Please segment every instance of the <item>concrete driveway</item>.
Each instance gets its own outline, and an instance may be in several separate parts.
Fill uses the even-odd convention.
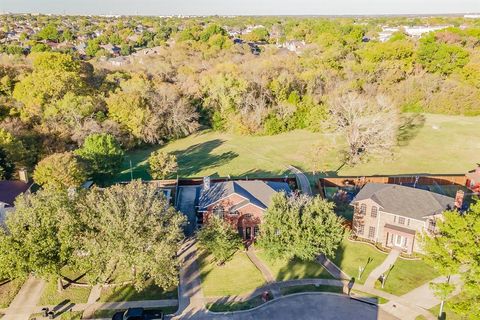
[[[176,206],[178,210],[184,214],[188,218],[188,223],[185,228],[185,232],[186,236],[191,236],[195,230],[196,226],[196,218],[195,207],[197,203],[197,199],[199,195],[200,190],[201,186],[184,186],[182,187],[178,187],[178,199],[177,197],[178,202]]]
[[[181,319],[190,319],[241,320],[265,319],[268,320],[298,319],[307,320],[354,320],[358,319],[365,320],[396,320],[399,319],[379,309],[378,307],[356,301],[344,296],[325,293],[305,293],[282,297],[250,311],[237,312],[233,313],[218,313],[202,312],[185,315]]]

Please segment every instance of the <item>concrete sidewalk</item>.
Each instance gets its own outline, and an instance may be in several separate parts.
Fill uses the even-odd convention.
[[[36,277],[31,276],[25,283],[20,290],[10,305],[5,314],[2,320],[28,320],[31,314],[30,310],[36,307],[38,303],[46,283],[44,280],[35,278]]]
[[[399,256],[400,254],[400,249],[394,248],[393,248],[388,255],[384,261],[368,275],[368,277],[365,282],[365,286],[367,287],[374,288],[376,282],[382,274],[386,273],[395,262]]]

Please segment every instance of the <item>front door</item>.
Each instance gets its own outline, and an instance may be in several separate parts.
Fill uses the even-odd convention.
[[[403,237],[399,235],[396,235],[396,238],[395,245],[399,247],[402,247],[403,243]]]
[[[246,227],[245,230],[245,238],[246,240],[250,240],[251,238],[251,227]]]

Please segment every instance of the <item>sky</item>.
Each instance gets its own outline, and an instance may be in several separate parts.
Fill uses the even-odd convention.
[[[95,14],[150,15],[365,15],[388,14],[430,14],[475,13],[480,12],[480,0],[328,0],[197,0],[0,0],[0,12],[25,13],[84,14],[82,15]]]

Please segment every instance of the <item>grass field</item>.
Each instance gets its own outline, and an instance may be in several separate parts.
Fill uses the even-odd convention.
[[[436,115],[426,115],[424,125],[414,130],[402,132],[402,136],[408,136],[395,151],[393,159],[374,159],[368,162],[354,167],[342,166],[340,151],[343,141],[341,137],[330,134],[313,133],[300,130],[273,136],[242,136],[218,132],[204,131],[172,142],[162,147],[163,151],[177,154],[179,165],[178,174],[183,177],[200,177],[208,175],[219,176],[268,176],[285,174],[286,165],[291,164],[299,167],[307,172],[311,172],[316,168],[327,172],[330,176],[337,175],[409,174],[426,173],[463,173],[474,168],[479,159],[480,143],[475,137],[480,126],[480,117],[471,117]],[[149,179],[147,159],[150,153],[160,147],[133,150],[128,153],[123,165],[121,174],[116,177],[116,181],[130,179],[130,161],[132,162],[133,178]],[[334,147],[315,156],[312,151],[315,146]]]
[[[234,255],[232,259],[221,266],[216,265],[207,254],[203,254],[198,258],[202,281],[202,288],[205,296],[233,296],[249,292],[265,284],[265,282],[260,272],[249,259],[244,252],[239,252]]]
[[[56,305],[64,303],[75,303],[73,304],[86,303],[91,290],[91,287],[80,287],[70,286],[65,289],[59,293],[57,290],[57,284],[56,280],[51,280],[47,282],[40,298],[39,305]]]
[[[392,270],[388,276],[383,290],[396,295],[402,295],[428,282],[438,276],[438,275],[433,268],[421,260],[413,261],[401,259],[397,259]],[[380,288],[380,284],[378,281],[375,287]]]
[[[290,261],[282,260],[272,260],[267,257],[266,254],[260,251],[255,252],[259,258],[265,263],[270,270],[277,281],[282,281],[294,279],[321,278],[325,278],[329,279],[333,278],[321,265],[313,261],[303,261],[296,259]]]
[[[173,288],[170,290],[166,291],[155,285],[151,284],[142,291],[136,291],[133,285],[114,286],[107,288],[103,288],[101,294],[100,298],[100,302],[112,302],[131,301],[150,300],[173,299],[177,299],[178,295],[177,288]]]
[[[207,309],[213,312],[229,312],[242,310],[246,310],[254,308],[264,303],[261,296],[257,296],[247,301],[239,302],[232,301],[230,302],[220,302],[210,303],[206,305]]]
[[[4,284],[0,286],[0,308],[7,308],[15,297],[22,286],[24,282],[24,279],[15,279],[11,281]]]
[[[281,291],[282,295],[286,295],[304,292],[329,292],[342,294],[343,292],[343,288],[338,286],[320,285],[321,286],[311,285],[301,285],[297,286],[293,286],[289,287],[281,288]]]
[[[357,282],[363,284],[370,273],[374,269],[383,262],[387,255],[378,251],[378,250],[369,245],[362,243],[349,241],[345,238],[336,253],[335,258],[331,260],[350,276],[355,278]],[[365,269],[360,280],[358,279],[359,267],[360,266],[364,267]],[[367,263],[369,258],[371,259],[369,263]]]

